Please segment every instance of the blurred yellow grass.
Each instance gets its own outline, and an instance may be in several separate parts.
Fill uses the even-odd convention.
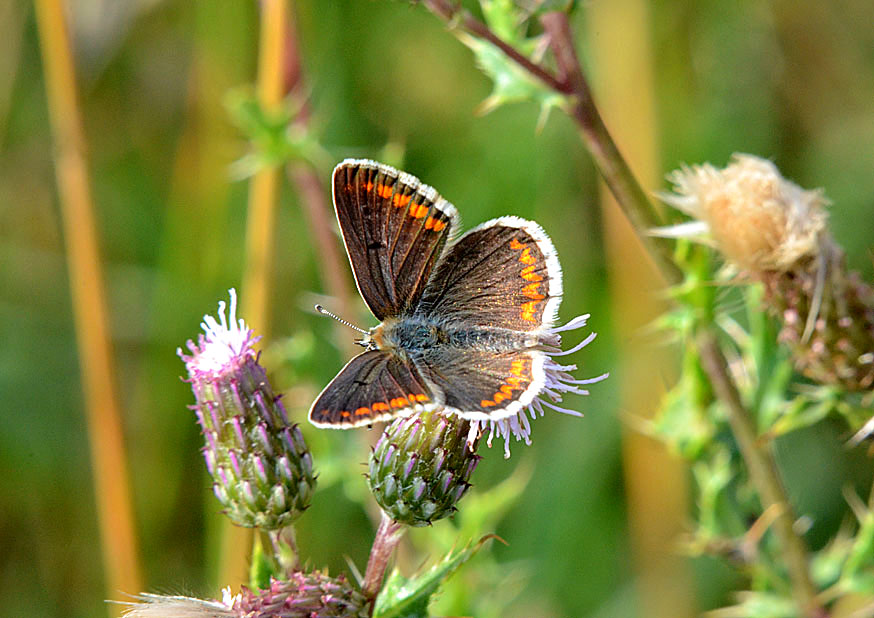
[[[86,159],[86,141],[79,110],[73,57],[65,10],[61,0],[38,0],[35,5],[46,83],[46,91],[54,141],[56,173],[66,247],[69,275],[91,453],[91,461],[101,538],[106,593],[113,598],[121,591],[140,592],[141,586],[138,541],[132,506],[132,499],[123,433],[103,275],[98,246],[98,235]],[[109,615],[119,614],[120,608],[109,605]]]
[[[664,446],[627,425],[623,437],[623,457],[629,521],[637,586],[639,615],[654,618],[677,618],[696,615],[690,578],[684,559],[676,554],[676,542],[686,520],[687,488],[684,465],[665,451]],[[642,186],[650,193],[659,187],[658,132],[656,123],[649,4],[643,0],[618,0],[594,3],[587,7],[586,41],[593,57],[595,97],[607,126]],[[613,376],[621,380],[619,414],[650,419],[657,410],[666,383],[673,382],[676,364],[663,360],[670,352],[642,335],[649,325],[666,310],[663,279],[620,208],[602,182],[602,203],[613,318],[626,335],[616,343],[621,347],[621,365]]]

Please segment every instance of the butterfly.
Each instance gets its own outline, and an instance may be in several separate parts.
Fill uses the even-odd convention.
[[[531,404],[547,384],[547,351],[559,345],[551,330],[562,295],[562,274],[556,251],[549,237],[537,223],[513,216],[503,216],[478,225],[455,240],[461,220],[455,207],[414,176],[375,161],[347,159],[333,171],[333,199],[338,222],[360,295],[380,324],[367,331],[358,343],[367,349],[349,361],[313,402],[308,418],[317,427],[352,428],[438,408],[468,420],[495,421],[515,415]]]

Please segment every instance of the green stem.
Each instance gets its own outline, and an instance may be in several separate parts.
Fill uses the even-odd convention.
[[[780,543],[789,574],[795,599],[804,616],[820,618],[828,615],[816,595],[816,590],[809,574],[809,557],[806,545],[794,530],[795,515],[780,478],[774,455],[768,442],[759,440],[751,413],[744,405],[729,373],[725,359],[712,331],[708,329],[700,334],[697,343],[703,366],[714,388],[716,395],[726,406],[730,426],[748,470],[750,478],[758,493],[763,509],[777,508],[779,513],[774,522],[774,531]]]
[[[776,507],[780,513],[774,524],[775,534],[783,550],[796,602],[806,617],[817,618],[827,615],[816,597],[816,590],[810,577],[808,551],[803,539],[796,534],[794,528],[795,516],[780,478],[776,461],[769,445],[758,441],[753,414],[743,403],[738,390],[727,369],[727,363],[713,331],[710,327],[699,335],[698,346],[703,366],[719,399],[727,406],[730,425],[764,509]],[[570,113],[580,127],[583,139],[616,200],[657,262],[668,281],[676,284],[682,281],[682,272],[673,260],[672,250],[669,244],[657,241],[646,233],[661,223],[661,218],[634,177],[603,122],[577,58],[570,26],[565,13],[553,12],[543,16],[541,20],[556,59],[560,77],[570,85],[573,96]]]

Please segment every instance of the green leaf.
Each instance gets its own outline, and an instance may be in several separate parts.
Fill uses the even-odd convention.
[[[309,162],[317,168],[324,167],[330,159],[306,123],[295,122],[303,106],[302,100],[290,98],[275,109],[265,110],[252,88],[241,88],[229,92],[225,99],[225,105],[234,124],[240,129],[251,145],[251,151],[232,164],[231,170],[233,178],[242,179],[248,177],[265,168],[279,166],[295,161]]]
[[[796,604],[792,599],[767,592],[750,591],[739,593],[742,602],[737,605],[720,609],[713,613],[721,618],[798,618],[798,609]]]
[[[485,542],[492,538],[498,538],[491,534],[460,550],[449,553],[440,563],[420,574],[407,579],[396,570],[391,573],[376,600],[373,614],[374,618],[416,618],[428,616],[428,606],[432,597],[439,589],[441,584],[474,555],[478,552]]]
[[[554,91],[506,56],[502,50],[488,41],[476,38],[460,32],[457,37],[473,51],[479,68],[493,81],[493,92],[479,105],[478,112],[485,114],[507,103],[531,101],[540,104],[541,116],[537,126],[542,126],[551,109],[562,105],[565,101],[565,96]],[[544,49],[542,37],[527,37],[525,33],[529,16],[520,10],[514,2],[507,0],[481,0],[481,6],[484,19],[491,31],[521,54],[535,62],[540,60],[536,57],[538,50]]]

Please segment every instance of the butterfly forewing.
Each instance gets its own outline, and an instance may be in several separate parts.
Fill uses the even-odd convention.
[[[353,358],[325,388],[311,407],[309,416],[312,423],[323,427],[342,428],[366,425],[429,408],[433,406],[435,395],[415,366],[386,351],[373,350],[365,352]]]
[[[536,223],[513,217],[503,217],[474,228],[449,247],[435,269],[416,309],[417,314],[448,319],[472,326],[496,327],[524,332],[539,331],[552,325],[562,292],[561,270],[551,241]]]
[[[419,182],[416,178],[385,165],[365,160],[347,160],[336,167],[333,176],[334,203],[342,234],[360,293],[373,314],[380,320],[408,312],[417,302],[448,239],[458,223],[457,210],[432,188]]]

